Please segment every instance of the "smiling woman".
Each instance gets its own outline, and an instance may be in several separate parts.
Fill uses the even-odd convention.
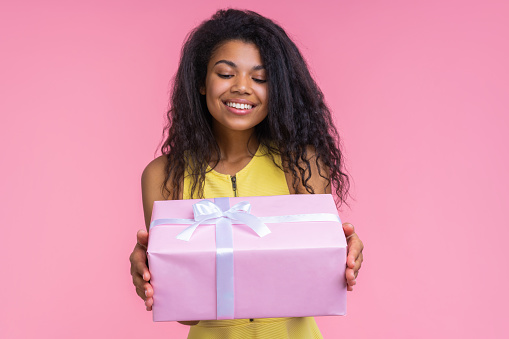
[[[200,93],[205,96],[208,109],[213,118],[212,127],[216,136],[231,131],[237,131],[252,134],[255,126],[265,119],[268,113],[268,93],[265,71],[258,48],[254,44],[232,39],[218,46],[212,55],[208,65],[205,86],[200,89]]]
[[[316,169],[316,176],[326,181],[328,189],[333,189],[339,205],[346,199],[349,183],[348,178],[343,169],[343,158],[338,146],[339,138],[322,93],[313,79],[300,52],[281,27],[256,12],[232,10],[218,12],[191,32],[183,47],[181,59],[174,83],[171,100],[171,108],[168,114],[167,138],[161,149],[165,155],[163,192],[165,198],[182,199],[183,178],[186,173],[192,177],[191,196],[201,199],[209,166],[224,173],[233,173],[228,168],[232,165],[236,171],[246,165],[256,152],[260,143],[267,148],[269,156],[279,156],[286,172],[290,177],[291,192],[302,193],[325,192],[325,189],[316,189],[312,184],[314,177],[311,172],[311,161]],[[244,108],[238,104],[252,105],[251,110]]]
[[[183,48],[180,64],[175,79],[168,118],[167,137],[161,149],[163,155],[150,163],[143,172],[142,179],[143,204],[147,229],[150,223],[153,203],[157,200],[211,198],[241,196],[262,196],[292,194],[335,193],[338,204],[344,202],[348,189],[348,178],[343,169],[342,154],[338,146],[338,136],[322,94],[312,77],[300,52],[281,27],[254,12],[231,10],[219,11],[209,20],[204,22],[191,33]],[[182,322],[191,326],[188,338],[322,338],[313,317],[291,318],[209,320]],[[151,310],[153,303],[153,290],[150,282],[150,273],[146,265],[146,232],[140,232],[137,245],[131,256],[133,281],[139,296],[145,300],[147,310]],[[348,289],[352,291],[362,260],[362,244],[349,224],[343,224],[348,241],[348,253],[346,275]]]

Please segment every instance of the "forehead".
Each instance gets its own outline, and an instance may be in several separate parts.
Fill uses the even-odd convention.
[[[245,66],[252,67],[262,65],[262,60],[258,48],[255,44],[238,40],[231,40],[218,45],[213,52],[209,61],[209,67],[213,67],[218,61],[222,60],[231,61],[240,67]]]

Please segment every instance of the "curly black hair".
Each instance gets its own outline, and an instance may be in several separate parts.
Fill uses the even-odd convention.
[[[315,159],[319,175],[327,179],[337,197],[338,206],[345,202],[349,187],[349,179],[344,168],[343,157],[339,147],[339,136],[333,124],[330,111],[325,103],[323,94],[310,74],[306,63],[298,49],[282,28],[271,20],[251,11],[229,9],[217,11],[210,20],[205,21],[190,32],[182,48],[179,67],[174,79],[169,110],[167,114],[168,122],[164,132],[166,138],[160,150],[168,159],[165,170],[166,174],[163,185],[166,198],[178,199],[182,189],[182,180],[187,170],[194,180],[191,189],[191,196],[203,199],[203,187],[208,164],[211,160],[211,154],[221,154],[212,131],[212,118],[208,110],[204,96],[199,93],[205,83],[208,62],[215,49],[227,41],[236,40],[255,44],[258,48],[267,73],[268,93],[268,116],[255,127],[255,133],[260,143],[267,147],[271,155],[277,154],[281,156],[284,170],[292,174],[294,188],[298,192],[299,182],[310,193],[315,193],[308,182],[311,176],[308,150],[311,146],[315,151]],[[172,190],[167,188],[170,177]]]

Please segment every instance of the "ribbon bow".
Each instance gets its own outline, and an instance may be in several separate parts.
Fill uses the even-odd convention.
[[[250,214],[251,204],[245,200],[229,208],[229,198],[214,198],[215,203],[208,200],[203,200],[193,205],[194,223],[179,234],[176,238],[182,240],[189,241],[192,235],[198,226],[203,223],[210,223],[215,222],[216,226],[215,230],[216,236],[216,279],[217,319],[234,319],[234,282],[233,241],[233,235],[232,222],[237,221],[250,227],[258,236],[262,237],[272,232],[260,219]]]
[[[194,223],[178,234],[177,239],[189,241],[193,233],[200,224],[207,223],[217,223],[220,218],[226,218],[232,221],[239,221],[252,229],[258,236],[262,237],[272,232],[270,230],[258,217],[250,214],[251,206],[250,202],[244,201],[236,204],[224,212],[220,206],[208,200],[203,200],[193,204]],[[225,203],[220,199],[229,199],[227,198],[216,198],[215,201],[219,204]]]

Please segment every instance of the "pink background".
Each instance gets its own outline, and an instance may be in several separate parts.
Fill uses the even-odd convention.
[[[351,208],[342,212],[343,219],[353,222],[366,246],[365,261],[354,292],[349,294],[348,316],[316,319],[325,338],[499,338],[507,336],[509,210],[509,132],[509,1],[313,1],[304,5],[297,2],[249,1],[66,1],[4,1],[0,6],[0,37],[1,239],[0,338],[110,338],[184,338],[188,328],[175,323],[153,323],[133,289],[129,272],[128,256],[134,245],[136,230],[143,227],[139,177],[145,165],[154,157],[161,134],[170,80],[176,69],[181,43],[189,30],[223,6],[250,8],[278,21],[289,32],[303,52],[336,117],[354,184]]]

